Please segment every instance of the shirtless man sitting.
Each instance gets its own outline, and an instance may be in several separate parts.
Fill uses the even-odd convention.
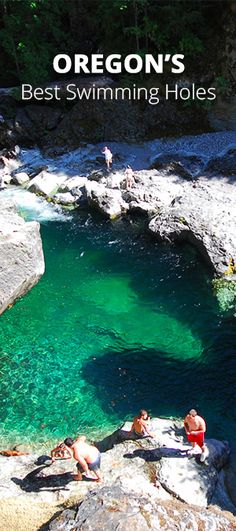
[[[204,443],[204,435],[206,431],[206,425],[205,421],[202,417],[198,415],[196,409],[191,409],[187,415],[184,421],[184,426],[188,440],[192,445],[192,450],[188,453],[193,454],[197,444],[200,447],[201,451],[200,461],[203,462],[206,456],[206,446]]]
[[[77,474],[73,476],[75,480],[80,481],[82,480],[82,475],[84,472],[87,476],[91,470],[94,473],[98,482],[102,482],[102,477],[100,471],[101,456],[99,450],[94,446],[87,443],[85,436],[79,436],[75,441],[71,438],[66,438],[64,441],[65,446],[71,455],[77,462]]]
[[[135,417],[132,424],[131,429],[129,433],[134,433],[139,436],[141,437],[145,437],[149,436],[152,438],[155,436],[149,431],[148,426],[148,422],[150,418],[146,410],[141,410],[138,416]]]

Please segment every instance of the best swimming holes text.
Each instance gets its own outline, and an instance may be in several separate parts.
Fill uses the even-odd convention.
[[[136,101],[145,100],[151,105],[155,105],[164,100],[175,101],[179,100],[186,101],[190,100],[195,101],[203,101],[205,100],[212,101],[216,99],[216,88],[212,87],[206,88],[197,86],[197,84],[193,83],[187,86],[182,86],[176,82],[174,85],[166,84],[164,88],[156,87],[147,88],[138,86],[134,84],[128,87],[99,87],[94,82],[91,86],[85,87],[79,87],[74,83],[69,83],[63,87],[58,84],[48,87],[34,87],[30,84],[22,84],[21,91],[21,97],[23,101],[35,100],[40,101],[48,101],[55,100],[59,101],[65,99],[69,102],[87,100],[99,100],[112,101],[125,100]]]

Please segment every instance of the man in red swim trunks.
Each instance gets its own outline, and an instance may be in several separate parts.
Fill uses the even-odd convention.
[[[200,447],[201,451],[200,461],[203,462],[206,456],[206,446],[204,443],[204,435],[206,431],[206,424],[204,419],[198,415],[196,409],[191,409],[187,415],[184,421],[184,425],[186,433],[188,440],[192,445],[192,451],[190,451],[190,454],[193,453],[196,446],[197,445]]]

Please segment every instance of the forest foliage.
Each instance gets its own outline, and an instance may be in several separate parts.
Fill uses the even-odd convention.
[[[207,43],[218,33],[220,17],[227,6],[227,0],[215,2],[208,0],[0,0],[1,85],[16,85],[24,82],[36,84],[56,79],[52,66],[53,57],[58,53],[83,53],[87,54],[96,53],[119,53],[123,54],[136,53],[143,55],[147,53],[183,53],[189,65],[196,65],[207,52]]]

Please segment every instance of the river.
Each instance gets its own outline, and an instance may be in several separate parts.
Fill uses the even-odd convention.
[[[206,418],[209,436],[228,440],[235,447],[236,417],[235,403],[236,395],[235,379],[236,361],[235,355],[236,333],[235,320],[230,311],[223,312],[212,292],[211,275],[194,249],[187,247],[172,247],[155,242],[136,222],[118,221],[111,223],[84,211],[67,213],[26,191],[13,188],[1,193],[14,197],[19,210],[27,219],[36,219],[40,221],[47,271],[36,287],[1,316],[0,326],[1,394],[0,414],[2,439],[9,445],[21,441],[44,445],[50,441],[83,432],[92,438],[116,428],[144,407],[154,416],[170,416],[183,417],[190,408],[194,407]],[[157,152],[183,152],[199,154],[205,161],[226,148],[233,140],[233,133],[216,133],[178,139],[155,141],[140,145],[111,144],[112,150],[120,153],[120,166],[124,159],[136,169],[146,168]],[[46,158],[36,149],[22,151],[22,164],[48,164],[52,171],[60,169],[70,175],[87,173],[102,146],[91,146],[52,159]]]

